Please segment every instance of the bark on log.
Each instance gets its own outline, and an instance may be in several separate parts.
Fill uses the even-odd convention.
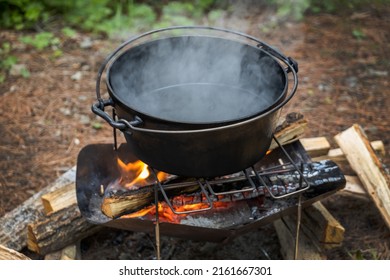
[[[81,239],[86,237],[100,230],[100,227],[90,224],[82,217],[76,204],[53,213],[46,217],[42,217],[40,220],[28,225],[27,242],[28,249],[39,254],[44,255],[54,251],[56,251],[76,242]]]
[[[0,260],[30,260],[30,258],[29,258],[23,254],[11,249],[4,246],[0,245]]]
[[[0,244],[2,244],[9,248],[19,251],[27,245],[27,235],[26,233],[28,224],[35,221],[44,216],[43,206],[40,199],[42,195],[53,191],[62,187],[72,182],[75,182],[75,167],[74,167],[65,173],[54,182],[35,194],[13,210],[5,214],[0,220]]]
[[[359,125],[353,125],[352,127],[335,136],[336,141],[345,154],[351,167],[352,167],[357,174],[366,190],[381,214],[387,226],[390,228],[390,176],[386,172],[372,147],[363,130]]]

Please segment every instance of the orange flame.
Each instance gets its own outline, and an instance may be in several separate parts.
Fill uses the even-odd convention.
[[[175,214],[168,205],[167,203],[163,202],[158,202],[158,212],[160,221],[163,222],[180,223],[181,220],[186,217],[186,214]],[[153,205],[145,208],[136,212],[130,214],[124,215],[120,218],[135,218],[144,217],[147,215],[156,215],[156,207]],[[204,209],[209,207],[209,203],[200,202],[202,203],[189,204],[180,206],[174,208],[176,212],[182,212],[186,211]],[[230,202],[221,202],[217,201],[213,203],[213,208],[223,209],[229,207]]]
[[[153,183],[154,179],[150,177],[150,171],[148,165],[143,162],[139,160],[125,164],[122,160],[118,158],[117,161],[121,175],[120,181],[123,186],[127,188],[131,188],[134,186],[144,186]],[[158,172],[157,177],[159,181],[164,181],[169,175],[163,172]]]

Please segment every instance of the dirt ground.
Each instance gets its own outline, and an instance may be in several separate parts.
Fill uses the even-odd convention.
[[[95,81],[98,68],[104,59],[120,42],[101,37],[80,33],[73,39],[61,37],[63,55],[54,59],[52,50],[38,51],[19,42],[18,37],[27,33],[4,30],[0,30],[0,42],[8,41],[12,43],[13,52],[31,73],[31,77],[10,76],[0,86],[0,216],[9,211],[54,180],[64,172],[76,164],[77,156],[83,146],[94,143],[112,143],[111,128],[91,113],[90,106],[95,100]],[[320,14],[306,16],[302,22],[276,21],[273,12],[257,7],[248,7],[235,10],[235,14],[221,21],[220,25],[251,34],[276,47],[299,62],[299,86],[297,94],[284,110],[283,115],[293,111],[303,113],[309,122],[305,137],[326,136],[335,148],[333,136],[357,122],[363,127],[370,140],[383,140],[386,150],[390,149],[389,116],[390,101],[389,82],[390,56],[390,6],[379,9],[368,8],[364,11],[340,15]],[[342,247],[326,251],[327,259],[390,259],[390,233],[372,202],[337,194],[323,202],[346,229],[345,240]],[[168,259],[280,259],[279,244],[274,230],[271,225],[235,239],[231,244],[215,244],[164,237],[162,241],[162,257]],[[105,229],[99,233],[82,241],[80,245],[84,259],[150,259],[154,257],[154,238],[146,234]],[[385,156],[382,161],[389,166],[389,157]]]

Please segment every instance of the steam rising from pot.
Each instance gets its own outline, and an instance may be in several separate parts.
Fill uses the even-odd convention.
[[[284,72],[280,65],[266,53],[253,46],[241,42],[216,37],[202,36],[178,36],[150,41],[128,50],[117,59],[110,68],[109,82],[115,95],[123,103],[137,112],[157,118],[175,122],[190,123],[217,123],[234,121],[251,117],[264,111],[281,98],[283,93],[285,82]]]

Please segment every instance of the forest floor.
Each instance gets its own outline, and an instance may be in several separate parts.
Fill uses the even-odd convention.
[[[62,55],[54,58],[52,50],[38,51],[21,43],[18,38],[28,33],[0,29],[0,42],[11,41],[13,53],[30,72],[30,78],[24,78],[17,74],[8,77],[0,86],[0,217],[52,182],[64,172],[76,164],[78,152],[86,145],[96,143],[112,143],[111,128],[90,111],[90,107],[95,101],[95,78],[102,60],[121,42],[80,32],[73,38],[61,38]],[[336,147],[333,136],[356,123],[362,126],[370,140],[382,140],[388,152],[390,148],[389,118],[390,98],[389,82],[390,58],[390,6],[379,10],[371,9],[357,13],[338,15],[324,14],[308,15],[300,22],[276,20],[272,11],[250,7],[240,7],[228,18],[222,19],[218,25],[248,33],[274,46],[299,62],[299,86],[296,95],[282,112],[301,112],[309,122],[305,137],[325,136]],[[390,259],[390,233],[372,202],[335,194],[323,202],[346,229],[345,240],[341,247],[326,251],[327,259]],[[228,244],[217,244],[184,240],[166,237],[162,238],[162,258],[178,259],[281,259],[279,245],[274,228],[270,225],[237,238]],[[84,259],[150,259],[154,257],[153,238],[146,234],[106,229],[80,242]],[[382,161],[389,166],[390,161],[387,155]]]

